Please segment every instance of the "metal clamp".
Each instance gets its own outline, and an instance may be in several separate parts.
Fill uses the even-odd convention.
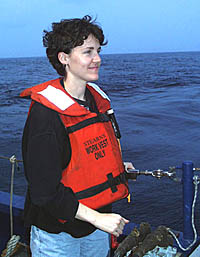
[[[175,167],[171,167],[170,166],[169,171],[165,171],[160,169],[154,170],[147,170],[141,171],[137,169],[128,169],[126,172],[127,179],[136,180],[137,176],[139,175],[152,176],[159,179],[163,177],[166,177],[172,179],[172,180],[177,182],[181,182],[181,179],[180,179],[176,177]]]

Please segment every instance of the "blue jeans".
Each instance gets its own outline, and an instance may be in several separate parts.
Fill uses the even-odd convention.
[[[110,242],[110,238],[109,234],[98,229],[94,232],[87,236],[80,238],[75,238],[68,234],[64,232],[58,233],[60,234],[49,233],[38,228],[32,225],[31,230],[31,237],[30,248],[31,246],[32,257],[108,257],[109,255]]]

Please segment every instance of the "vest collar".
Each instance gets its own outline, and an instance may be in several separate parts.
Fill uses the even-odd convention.
[[[33,100],[38,102],[62,114],[73,116],[87,115],[89,112],[87,109],[79,105],[66,91],[62,86],[60,82],[61,78],[49,81],[24,90],[20,95],[22,97],[29,97]],[[94,98],[96,102],[98,110],[101,112],[106,112],[110,107],[110,101],[108,97],[96,84],[92,83],[88,83],[87,86]]]

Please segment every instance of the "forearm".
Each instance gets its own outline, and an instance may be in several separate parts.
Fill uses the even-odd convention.
[[[76,218],[90,223],[99,229],[112,234],[116,236],[118,236],[121,234],[126,223],[130,222],[118,214],[110,213],[99,213],[99,212],[88,207],[80,203],[75,217]]]
[[[95,227],[96,221],[96,220],[100,218],[100,213],[97,211],[87,207],[88,206],[82,205],[84,204],[79,203],[79,205],[75,218],[80,219],[80,220],[88,222],[94,225]]]
[[[80,203],[75,217],[76,218],[90,223],[96,227],[104,231],[116,235],[114,236],[119,236],[123,231],[125,224],[129,222],[128,220],[122,217],[118,214],[110,213],[109,214],[105,213],[100,213]],[[133,164],[129,162],[125,162],[124,165],[125,165],[125,169],[134,169],[134,168]]]

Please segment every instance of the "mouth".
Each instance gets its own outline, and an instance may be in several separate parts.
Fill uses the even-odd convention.
[[[97,69],[101,66],[97,65],[95,66],[89,67],[89,69]]]
[[[94,67],[89,67],[89,70],[98,71],[99,70],[99,66],[92,66]]]

